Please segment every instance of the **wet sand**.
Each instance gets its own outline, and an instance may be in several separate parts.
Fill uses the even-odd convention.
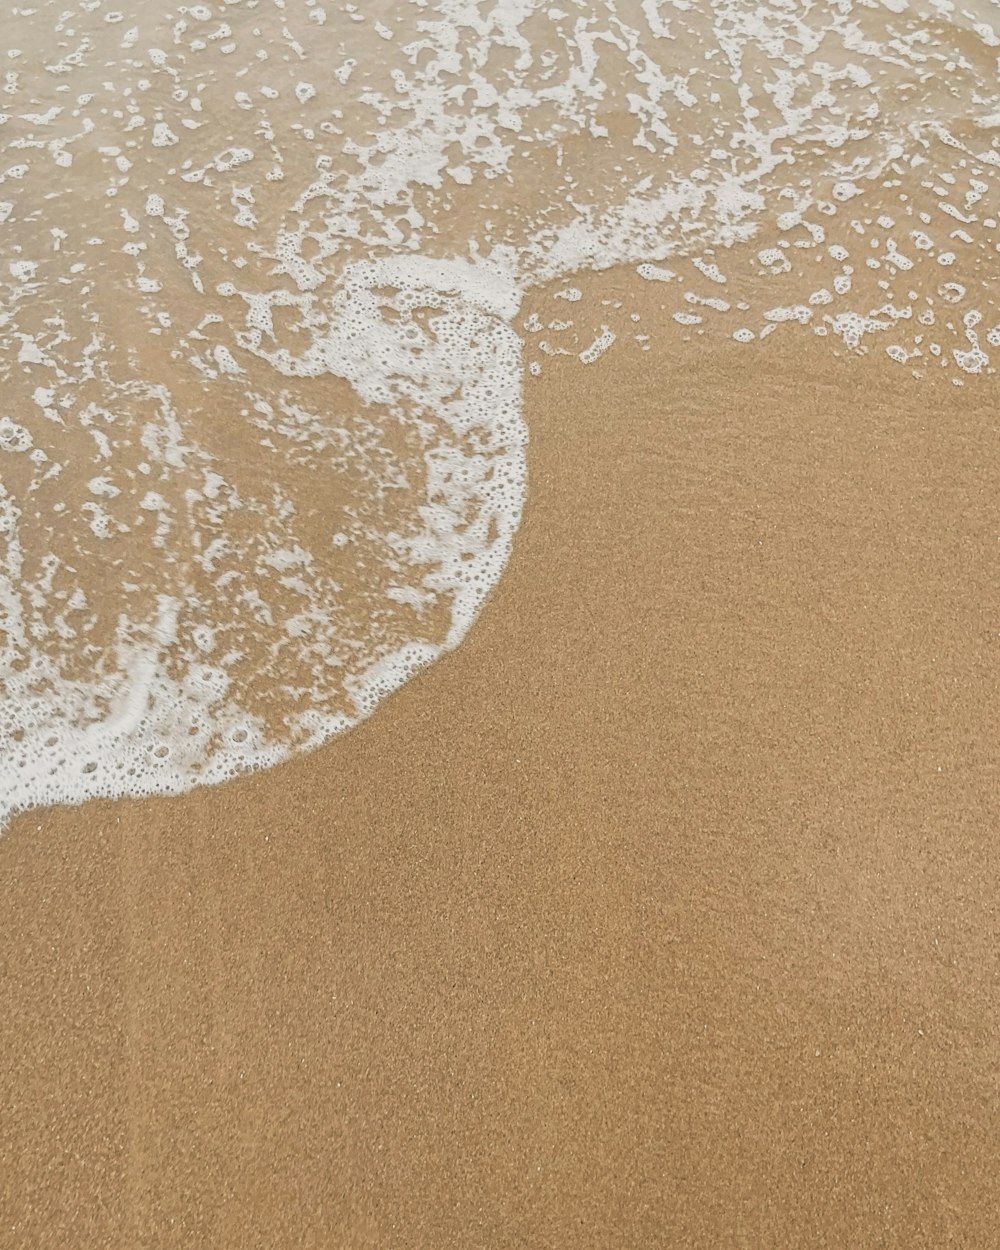
[[[555,359],[529,388],[531,496],[510,568],[466,643],[402,690],[359,730],[286,767],[181,799],[99,805],[21,816],[1,841],[0,1247],[420,1247],[992,1247],[1000,1197],[998,1083],[998,608],[996,382],[958,388],[936,374],[918,383],[876,356],[841,359],[809,335],[778,336],[756,347],[668,339],[653,353],[624,341],[593,367]]]

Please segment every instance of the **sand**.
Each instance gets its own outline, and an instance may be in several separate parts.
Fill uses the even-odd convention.
[[[404,688],[356,732],[289,766],[180,799],[98,805],[23,815],[1,840],[0,1247],[418,1248],[723,1247],[993,1247],[1000,1196],[998,1087],[998,585],[996,384],[914,379],[876,354],[839,359],[813,335],[780,334],[757,346],[672,338],[650,353],[625,340],[593,367],[556,358],[528,388],[532,493],[511,565],[467,643]],[[600,279],[612,296],[625,278]]]

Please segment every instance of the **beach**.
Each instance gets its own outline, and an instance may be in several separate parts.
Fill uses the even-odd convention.
[[[129,0],[41,0],[5,13],[0,201],[0,1250],[764,1250],[993,1250],[1000,1197],[1000,818],[997,370],[1000,365],[1000,31],[990,4],[641,0],[212,0],[165,8]]]
[[[3,1011],[0,1017],[0,1247],[39,1248],[463,1247],[992,1247],[998,1201],[998,664],[996,381],[957,387],[943,371],[917,380],[875,352],[835,352],[811,335],[777,334],[752,348],[719,336],[649,351],[625,335],[594,365],[553,356],[527,385],[529,496],[509,565],[464,644],[410,681],[354,731],[274,769],[181,796],[28,811],[0,839]],[[587,277],[587,300],[639,308],[644,330],[667,335],[670,316],[631,269]],[[526,316],[552,292],[529,294]]]

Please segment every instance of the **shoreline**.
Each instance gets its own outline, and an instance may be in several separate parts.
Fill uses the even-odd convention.
[[[955,389],[947,376],[916,380],[876,356],[840,358],[807,334],[755,345],[670,338],[662,295],[617,272],[586,276],[587,290],[630,299],[665,350],[646,353],[625,338],[592,367],[553,357],[527,391],[530,494],[510,563],[465,642],[396,692],[368,721],[307,757],[178,799],[129,800],[22,814],[0,840],[0,904],[5,916],[0,1245],[469,1247],[713,1244],[991,1246],[1000,1186],[995,1175],[997,972],[996,560],[995,382]]]

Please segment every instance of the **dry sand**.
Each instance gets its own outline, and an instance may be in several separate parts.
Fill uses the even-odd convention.
[[[532,492],[513,562],[471,637],[343,740],[279,770],[184,798],[27,814],[1,840],[0,1243],[4,1248],[361,1248],[782,1247],[994,1247],[1000,1201],[997,861],[1000,608],[996,383],[916,382],[880,357],[839,359],[810,335],[787,334],[755,347],[669,341],[647,355],[625,342],[592,368],[555,360],[529,389]]]

